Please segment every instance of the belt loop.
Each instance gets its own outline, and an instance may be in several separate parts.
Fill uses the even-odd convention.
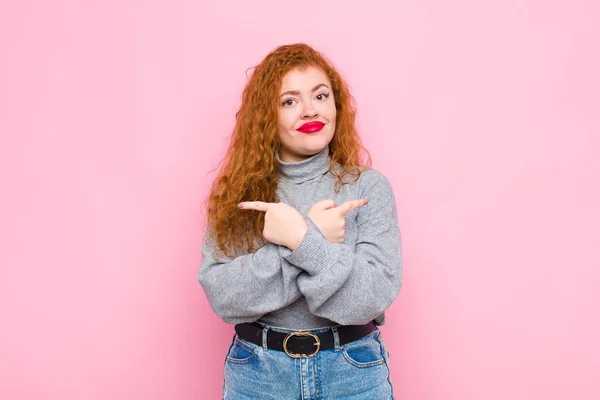
[[[334,347],[336,351],[340,350],[341,349],[339,335],[336,325],[331,328],[333,334],[334,340]]]
[[[270,328],[269,326],[265,326],[263,327],[262,338],[262,346],[265,351],[268,349],[267,344],[267,333]]]

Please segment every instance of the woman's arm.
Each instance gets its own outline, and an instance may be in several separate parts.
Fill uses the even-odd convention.
[[[254,253],[239,256],[233,259],[214,260],[213,255],[214,243],[205,243],[208,236],[208,230],[203,240],[201,267],[197,277],[205,292],[210,305],[215,313],[227,323],[253,322],[266,314],[291,304],[301,296],[296,280],[301,270],[284,262],[280,254],[281,246],[269,242]]]
[[[301,292],[305,297],[312,313],[344,325],[351,324],[364,324],[380,315],[392,302],[397,296],[401,285],[402,275],[402,259],[400,237],[394,195],[391,187],[384,175],[374,170],[369,170],[363,182],[364,186],[361,190],[360,198],[368,199],[368,205],[361,207],[357,216],[358,234],[356,245],[329,243],[311,219],[307,217],[308,230],[299,246],[293,251],[286,251],[283,258],[305,271],[297,277],[297,283]]]

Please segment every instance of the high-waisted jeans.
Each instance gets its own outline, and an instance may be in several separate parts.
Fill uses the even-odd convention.
[[[376,330],[364,337],[339,347],[337,331],[333,330],[336,345],[335,349],[321,350],[313,358],[292,358],[282,351],[274,350],[248,342],[235,335],[225,360],[223,396],[225,400],[394,400],[393,391],[388,364],[389,353],[386,349],[380,330]],[[291,330],[268,327],[271,329],[290,334]],[[320,333],[328,329],[311,330],[312,333]]]

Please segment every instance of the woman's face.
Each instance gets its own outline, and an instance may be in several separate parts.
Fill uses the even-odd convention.
[[[295,162],[303,160],[323,150],[331,141],[335,132],[336,112],[335,101],[331,83],[324,71],[317,67],[309,66],[302,68],[296,68],[288,72],[283,78],[280,93],[278,112],[278,126],[281,145],[279,155],[282,161],[289,162]]]

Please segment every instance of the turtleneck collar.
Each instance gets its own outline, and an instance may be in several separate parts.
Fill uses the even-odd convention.
[[[285,162],[280,159],[279,152],[276,152],[276,159],[280,168],[280,175],[284,180],[296,183],[301,183],[322,175],[328,171],[330,166],[331,158],[329,155],[329,146],[326,146],[323,150],[307,159],[297,162]]]

